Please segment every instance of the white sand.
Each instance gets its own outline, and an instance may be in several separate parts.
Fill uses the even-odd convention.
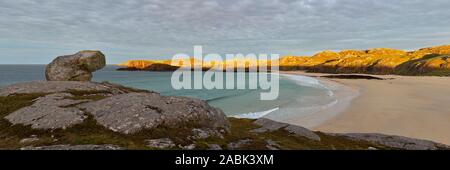
[[[360,133],[379,133],[404,136],[423,139],[427,139],[446,144],[450,144],[450,77],[422,77],[400,76],[376,76],[384,78],[395,78],[391,80],[336,79],[331,79],[321,80],[326,83],[331,83],[335,82],[341,84],[335,93],[342,96],[340,102],[334,106],[315,114],[315,116],[307,118],[301,118],[293,120],[288,123],[294,123],[302,126],[311,127],[315,130],[326,132],[347,133],[353,132]],[[300,72],[282,72],[290,74],[298,74],[312,76],[325,75]],[[320,121],[320,125],[314,124]],[[352,96],[357,97],[352,100]]]

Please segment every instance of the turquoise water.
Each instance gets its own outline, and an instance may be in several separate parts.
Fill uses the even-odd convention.
[[[316,80],[308,77],[296,76],[280,76],[280,89],[278,99],[271,101],[265,101],[259,100],[260,93],[264,91],[260,89],[252,90],[183,90],[176,90],[171,87],[171,72],[132,72],[116,71],[116,66],[108,66],[94,74],[94,81],[106,81],[142,89],[152,90],[165,95],[184,96],[198,98],[206,101],[210,104],[221,109],[229,116],[246,117],[258,117],[273,114],[281,115],[286,114],[290,115],[295,114],[305,115],[313,113],[330,105],[336,100],[328,89]],[[0,65],[0,86],[4,86],[20,82],[45,79],[44,73],[45,65]],[[242,74],[247,74],[247,78],[249,73],[239,73]]]

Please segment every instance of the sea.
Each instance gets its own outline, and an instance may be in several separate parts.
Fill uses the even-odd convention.
[[[329,107],[337,103],[337,99],[330,88],[321,83],[319,80],[307,76],[279,74],[279,95],[277,99],[268,101],[260,100],[260,93],[268,91],[261,89],[216,89],[212,90],[202,89],[186,89],[176,90],[172,87],[171,82],[172,72],[121,71],[117,71],[117,66],[110,65],[94,73],[93,80],[99,82],[106,81],[131,87],[155,91],[162,95],[173,96],[183,96],[201,99],[207,101],[210,105],[222,109],[227,116],[242,118],[279,117],[286,119],[293,117],[298,117],[307,116]],[[45,65],[0,65],[0,88],[6,86],[17,83],[45,79]],[[257,74],[255,73],[234,73],[237,74],[245,74],[246,78],[250,74]]]

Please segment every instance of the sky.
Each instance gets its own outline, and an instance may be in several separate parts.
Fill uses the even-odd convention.
[[[46,64],[57,56],[71,54],[81,50],[101,50],[107,57],[108,64],[118,63],[131,59],[168,59],[178,53],[193,54],[193,45],[202,45],[204,53],[235,54],[264,53],[286,55],[310,55],[323,50],[362,49],[386,47],[410,50],[430,46],[450,44],[450,0],[444,0],[94,0],[0,0],[0,64]]]

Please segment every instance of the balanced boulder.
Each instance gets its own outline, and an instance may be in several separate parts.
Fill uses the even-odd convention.
[[[92,77],[92,72],[103,68],[106,64],[105,55],[99,51],[81,51],[73,55],[60,56],[55,59],[49,64],[47,65],[45,74],[48,81],[90,81]]]

